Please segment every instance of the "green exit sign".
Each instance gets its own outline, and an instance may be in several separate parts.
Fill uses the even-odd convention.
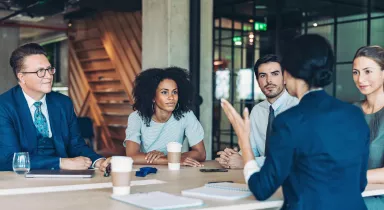
[[[267,24],[266,23],[256,22],[255,21],[254,28],[255,26],[255,31],[267,31]]]
[[[260,22],[256,22],[255,21],[254,26],[255,31],[267,31],[267,24],[265,23]],[[251,25],[244,25],[243,28],[244,31],[251,31],[253,30]]]
[[[242,40],[240,36],[237,36],[233,37],[233,42],[241,42]]]

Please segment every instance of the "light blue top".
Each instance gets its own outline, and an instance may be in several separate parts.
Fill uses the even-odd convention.
[[[128,120],[128,126],[126,130],[126,136],[125,140],[123,145],[126,146],[125,141],[132,141],[140,144],[141,152],[147,153],[151,151],[156,150],[167,154],[167,150],[166,145],[170,142],[178,142],[183,144],[184,138],[186,136],[191,147],[197,144],[204,139],[204,132],[202,127],[200,123],[192,111],[186,112],[180,120],[176,120],[173,115],[170,118],[166,123],[159,123],[151,120],[149,128],[147,127],[142,117],[135,111],[129,115]]]

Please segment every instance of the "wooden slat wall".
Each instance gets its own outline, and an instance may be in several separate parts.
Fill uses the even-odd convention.
[[[70,60],[69,58],[70,66],[70,96],[74,102],[77,105],[75,109],[79,117],[87,116],[93,119],[96,125],[102,128],[102,129],[105,134],[101,139],[105,147],[109,149],[113,149],[115,147],[112,143],[108,138],[110,135],[109,131],[104,122],[103,118],[101,117],[102,113],[100,109],[97,105],[96,100],[89,85],[85,76],[82,68],[78,60],[74,48],[71,43],[69,46],[69,52]],[[73,98],[71,93],[73,93]]]
[[[132,91],[135,78],[141,71],[142,32],[141,17],[141,12],[128,13],[108,12],[103,12],[91,18],[75,21],[69,35],[71,39],[69,62],[70,71],[69,76],[70,83],[69,88],[69,93],[74,103],[75,109],[79,116],[89,116],[95,121],[96,125],[101,127],[101,140],[105,148],[100,149],[107,149],[117,153],[123,152],[122,142],[125,138],[125,130],[127,126],[127,120],[128,116],[132,111]]]

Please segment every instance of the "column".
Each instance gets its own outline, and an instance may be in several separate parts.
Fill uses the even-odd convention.
[[[190,33],[190,0],[142,0],[143,33],[142,54],[142,70],[153,67],[163,67],[176,66],[189,69]],[[201,0],[201,11],[200,58],[200,94],[203,99],[203,103],[200,107],[200,121],[205,131],[204,141],[207,153],[207,160],[212,159],[212,77],[213,65],[212,54],[213,0]]]
[[[19,28],[7,27],[0,27],[0,50],[1,48],[0,55],[0,94],[4,93],[5,92],[17,84],[17,81],[12,69],[10,66],[9,61],[12,52],[18,47],[19,41]]]
[[[204,129],[205,134],[204,138],[205,146],[207,153],[207,160],[212,160],[212,136],[213,104],[213,86],[212,82],[213,70],[213,8],[213,0],[201,0],[201,26],[200,30],[201,34],[200,39],[200,95],[203,99],[203,102],[200,107],[200,121]]]
[[[143,22],[143,27],[142,66],[143,70],[152,67],[161,67],[176,66],[188,69],[189,67],[189,0],[142,0]]]

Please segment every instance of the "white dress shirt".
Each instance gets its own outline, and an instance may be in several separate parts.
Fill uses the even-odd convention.
[[[265,158],[264,154],[265,150],[266,129],[268,122],[264,123],[261,123],[261,118],[258,117],[252,114],[254,111],[259,110],[257,113],[265,114],[264,119],[268,119],[270,102],[264,101],[255,106],[252,110],[251,114],[251,138],[250,136],[252,148],[254,151],[254,145],[256,142],[256,148],[263,156],[259,157],[255,157],[257,160],[251,160],[246,163],[244,167],[243,174],[244,172],[245,181],[248,183],[249,178],[255,173],[260,171],[260,169],[263,165]],[[276,116],[277,115],[288,109],[293,106],[297,105],[300,101],[296,98],[291,96],[286,91],[283,95],[272,104],[275,111]],[[321,88],[313,89],[306,92],[303,97],[310,92],[324,90]],[[259,104],[267,110],[262,112],[263,109],[259,108],[255,109]],[[262,130],[258,129],[258,127],[254,127],[254,125],[261,126],[261,125],[266,126],[261,128]],[[260,135],[264,136],[264,140],[262,143],[260,140]],[[264,135],[260,132],[264,130]],[[288,98],[284,99],[283,96]],[[254,131],[260,131],[255,133]],[[262,158],[262,160],[259,159]]]
[[[266,134],[268,123],[269,112],[269,108],[271,105],[266,99],[254,106],[251,112],[250,117],[251,126],[250,139],[251,146],[257,162],[260,168],[263,164],[265,159],[265,150]],[[297,105],[299,101],[296,97],[292,97],[285,89],[283,93],[272,105],[273,109],[274,109],[275,117],[286,110],[292,107]]]
[[[51,128],[49,118],[48,110],[46,102],[46,95],[44,95],[42,99],[38,101],[42,102],[41,109],[42,113],[45,117],[46,118],[48,127],[49,135],[48,137],[51,138],[52,136]],[[39,102],[28,96],[23,90],[23,93],[26,99],[33,121],[33,122],[35,121],[34,116],[34,114],[37,108],[33,105],[35,102]]]

